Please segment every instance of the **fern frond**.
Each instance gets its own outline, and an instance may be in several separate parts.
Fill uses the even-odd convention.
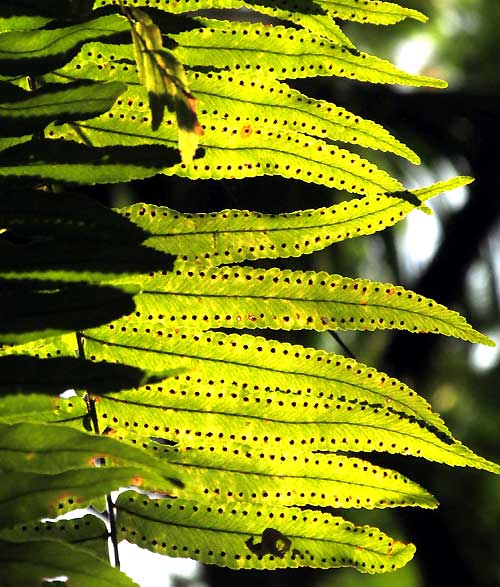
[[[365,195],[370,195],[402,190],[403,186],[384,171],[355,154],[293,130],[280,131],[270,127],[256,128],[236,122],[232,124],[214,120],[200,141],[200,145],[205,151],[203,157],[189,165],[178,163],[168,167],[168,158],[161,167],[161,174],[194,178],[210,179],[254,177],[265,175],[279,175]],[[131,88],[116,103],[110,112],[93,120],[69,125],[51,126],[47,133],[50,138],[87,142],[97,147],[107,147],[112,150],[114,145],[122,145],[131,149],[139,143],[161,145],[172,149],[176,148],[177,129],[173,118],[166,119],[164,125],[153,134],[150,129],[147,108],[147,97],[141,88]],[[11,166],[7,171],[0,168],[0,174],[13,174]],[[129,104],[139,104],[132,115]]]
[[[304,30],[298,30],[278,25],[270,27],[260,24],[246,23],[199,18],[200,28],[172,35],[173,40],[180,45],[172,51],[179,61],[190,67],[208,67],[212,70],[220,68],[227,71],[257,73],[262,77],[268,77],[280,79],[294,79],[318,76],[338,76],[365,82],[436,87],[441,88],[447,85],[444,81],[429,77],[410,74],[401,70],[386,60],[346,47],[340,47],[324,38]]]
[[[234,124],[239,123],[248,135],[257,128],[273,127],[289,128],[315,137],[355,144],[366,147],[394,153],[419,164],[418,156],[379,125],[325,101],[311,99],[283,83],[253,75],[222,72],[214,73],[188,72],[189,85],[199,101],[199,119],[208,130],[212,121],[224,121]],[[137,76],[129,46],[117,46],[101,43],[89,43],[73,60],[53,76],[54,80],[91,78],[95,80],[126,79],[130,85],[137,85]],[[145,101],[145,95],[139,100],[132,96],[124,103],[129,109],[143,108]],[[121,116],[122,112],[112,116]]]
[[[84,508],[91,505],[104,509],[104,496],[108,493],[121,487],[126,487],[137,484],[137,467],[109,467],[78,469],[69,470],[56,474],[44,474],[10,471],[8,475],[4,475],[4,480],[0,489],[0,498],[4,506],[0,513],[0,528],[8,528],[20,523],[34,521],[43,518],[54,518],[75,509]],[[161,483],[156,483],[156,488],[162,488]],[[155,486],[154,482],[150,487]]]
[[[398,473],[344,453],[386,452],[500,473],[500,466],[481,458],[459,442],[425,400],[401,382],[353,360],[323,351],[250,335],[215,332],[214,328],[347,330],[404,329],[414,332],[434,332],[491,345],[457,313],[400,286],[330,274],[237,266],[241,261],[296,256],[394,225],[414,208],[427,212],[426,199],[471,181],[463,176],[410,192],[386,171],[332,142],[391,152],[418,164],[418,156],[382,127],[328,102],[312,99],[288,86],[284,80],[332,75],[370,83],[446,87],[442,80],[405,73],[390,62],[357,50],[339,26],[338,20],[387,25],[409,18],[426,21],[418,11],[380,0],[94,0],[86,0],[56,9],[52,6],[7,7],[0,17],[1,104],[0,179],[8,188],[0,204],[0,302],[3,308],[0,323],[0,583],[20,587],[52,579],[54,568],[76,587],[132,587],[132,581],[105,563],[104,544],[125,538],[150,550],[235,568],[352,567],[369,574],[396,570],[412,558],[415,549],[369,526],[358,527],[334,515],[334,508],[436,507],[437,501],[425,489]],[[363,196],[334,206],[273,216],[238,210],[194,216],[145,203],[109,212],[89,201],[60,191],[58,184],[112,183],[146,178],[160,173],[195,179],[242,178],[276,174]],[[108,510],[110,533],[98,518],[40,523],[41,519],[90,505]],[[132,487],[112,504],[110,491]],[[240,21],[241,9],[252,12],[253,23]],[[153,16],[136,8],[154,4]],[[69,387],[77,395],[63,399]]]
[[[147,453],[136,448],[119,442],[112,438],[82,432],[66,426],[53,426],[49,424],[20,423],[14,425],[0,424],[0,451],[2,458],[2,471],[9,471],[50,474],[58,474],[68,470],[90,468],[97,466],[101,458],[107,459],[107,465],[116,467],[136,465],[138,475],[142,474],[147,476],[154,470],[153,478],[158,481],[159,476],[163,477],[163,485],[167,487],[172,485],[179,486],[183,484],[176,477],[176,468],[168,464],[167,460],[159,462]]]
[[[126,318],[115,327],[144,327],[143,316],[160,328],[250,328],[336,330],[355,330],[398,329],[413,332],[438,333],[474,342],[493,344],[489,338],[474,330],[462,316],[427,298],[398,286],[360,279],[347,278],[322,272],[307,272],[273,269],[266,270],[243,267],[205,268],[179,265],[175,273],[157,272],[136,281],[142,292],[135,296],[135,320]],[[197,312],[193,313],[193,300],[196,300]]]
[[[182,13],[210,9],[236,9],[245,8],[285,20],[291,20],[291,17],[299,15],[322,16],[327,16],[331,19],[338,18],[363,23],[379,24],[388,25],[397,23],[406,18],[412,18],[423,22],[427,22],[427,17],[420,12],[388,2],[369,0],[361,3],[356,0],[317,0],[312,3],[306,0],[266,0],[257,3],[251,0],[177,0],[173,3],[169,0],[156,0],[155,8],[174,13]],[[124,0],[123,5],[144,6],[150,6],[150,0]],[[109,5],[118,4],[118,0],[96,0],[94,8]]]
[[[150,429],[175,441],[191,442],[199,436],[213,439],[260,443],[269,441],[269,446],[308,445],[317,450],[378,450],[411,454],[454,465],[478,467],[496,471],[498,466],[481,459],[453,439],[439,417],[432,413],[424,400],[400,383],[354,362],[316,350],[297,347],[257,337],[203,333],[170,332],[152,325],[144,329],[123,327],[91,332],[85,335],[87,352],[92,360],[110,360],[159,368],[165,365],[185,367],[188,374],[174,378],[177,383],[167,385],[173,392],[162,395],[167,403],[163,407],[147,406],[103,398],[98,406],[100,416],[111,426],[141,430]],[[146,392],[143,403],[148,403]]]
[[[37,541],[55,540],[73,543],[89,551],[104,561],[108,561],[109,557],[107,548],[108,532],[104,521],[94,515],[86,515],[79,519],[26,523],[12,528],[0,530],[0,539],[15,543],[20,543],[30,541]]]
[[[376,0],[371,0],[360,2],[357,0],[319,0],[319,4],[325,8],[331,17],[346,20],[350,20],[361,23],[368,23],[382,25],[390,25],[395,24],[407,18],[411,18],[421,22],[425,22],[429,19],[419,11],[398,5],[393,3]]]
[[[180,159],[176,148],[169,149],[164,146],[159,147],[153,144],[144,144],[133,147],[111,146],[107,148],[97,149],[82,142],[81,136],[76,132],[76,141],[61,141],[36,139],[16,145],[2,151],[2,160],[0,166],[0,178],[23,178],[29,182],[51,181],[62,182],[70,185],[79,184],[114,183],[127,181],[131,179],[142,179],[156,175],[163,169],[179,163]]]
[[[34,96],[27,92],[23,99],[0,103],[0,120],[5,134],[21,135],[41,129],[54,119],[61,120],[89,118],[107,111],[113,104],[118,96],[126,90],[126,84],[118,82],[109,83],[73,84],[65,84],[60,88],[37,92]]]
[[[0,422],[3,424],[14,424],[26,422],[43,423],[69,423],[73,421],[81,422],[82,418],[87,415],[87,407],[82,397],[75,396],[70,399],[56,398],[44,394],[24,393],[15,395],[2,395],[0,398]]]
[[[278,450],[263,445],[252,447],[248,444],[226,441],[223,446],[209,440],[200,440],[197,446],[178,444],[174,447],[157,443],[121,427],[116,430],[115,437],[145,449],[160,458],[164,457],[181,469],[183,478],[189,480],[179,493],[180,497],[194,499],[202,498],[233,502],[238,501],[257,503],[277,504],[281,506],[305,506],[357,508],[379,508],[409,506],[432,508],[437,507],[437,502],[427,491],[397,472],[382,468],[357,458],[317,453],[301,448]],[[132,392],[117,400],[132,401],[142,396]]]
[[[246,568],[269,569],[305,566],[324,568],[342,566],[352,566],[363,572],[373,573],[394,570],[405,564],[413,555],[415,547],[398,542],[376,529],[367,526],[357,527],[341,518],[320,512],[258,504],[223,504],[184,500],[151,500],[130,492],[122,493],[117,502],[117,521],[120,539],[125,539],[164,554],[196,558],[201,561],[237,569]]]
[[[24,354],[29,355],[35,358],[50,358],[59,356],[68,357],[78,357],[78,350],[77,339],[74,333],[70,333],[48,338],[38,338],[35,340],[19,344],[0,344],[0,357],[14,355]]]
[[[79,49],[84,42],[113,36],[128,31],[128,21],[123,17],[114,13],[114,15],[103,16],[77,24],[58,29],[40,30],[25,30],[0,33],[0,57],[3,67],[2,76],[13,75],[39,74],[53,69],[67,62],[68,54]]]
[[[28,9],[25,14],[20,14],[14,10],[9,11],[8,8],[4,14],[0,15],[0,33],[16,31],[35,30],[43,27],[53,20],[51,17],[42,15],[31,14]]]
[[[274,215],[270,215],[242,210],[227,210],[206,214],[184,214],[168,208],[145,204],[137,204],[117,210],[145,233],[148,237],[144,242],[147,246],[179,256],[182,262],[203,265],[219,265],[257,259],[294,257],[320,250],[333,243],[363,235],[368,235],[393,225],[402,219],[417,206],[438,194],[469,184],[473,179],[469,177],[457,177],[426,187],[397,195],[369,196],[362,199],[353,199],[334,206]]]

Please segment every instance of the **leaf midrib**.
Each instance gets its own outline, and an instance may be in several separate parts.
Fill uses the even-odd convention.
[[[96,337],[84,333],[84,337],[101,345],[108,346],[113,346],[126,349],[152,353],[157,354],[169,355],[183,358],[220,363],[264,371],[268,371],[277,374],[288,374],[315,379],[323,380],[329,383],[339,383],[345,385],[350,385],[362,392],[366,392],[380,397],[385,400],[390,399],[397,402],[424,421],[426,421],[426,414],[423,415],[418,411],[410,406],[402,400],[396,400],[376,390],[365,387],[357,383],[348,382],[338,379],[312,373],[308,373],[293,371],[286,371],[266,366],[259,366],[251,364],[233,361],[204,357],[203,356],[189,355],[185,353],[168,351],[159,349],[145,348],[102,340]]]
[[[235,535],[248,537],[249,535],[258,537],[261,535],[257,532],[247,532],[229,529],[221,529],[213,527],[197,525],[191,525],[174,521],[166,522],[126,508],[124,505],[117,505],[116,509],[125,511],[132,517],[138,517],[144,520],[162,525],[179,527],[187,529],[195,529],[204,531],[208,531],[220,533],[235,534]],[[358,548],[360,544],[353,544],[346,541],[341,542],[330,538],[323,538],[303,536],[291,534],[287,532],[286,536],[292,539],[312,540],[319,542],[327,542],[343,546]],[[367,551],[379,556],[387,557],[387,554],[378,551],[368,546],[363,546],[363,551]]]
[[[421,497],[414,493],[410,493],[400,490],[388,488],[384,485],[379,486],[374,484],[368,484],[346,480],[339,478],[328,478],[315,476],[273,473],[271,474],[250,470],[246,470],[234,469],[221,466],[219,467],[172,460],[169,457],[168,462],[179,466],[196,468],[197,469],[204,469],[212,471],[220,471],[244,475],[252,475],[264,477],[270,477],[284,479],[304,479],[331,482],[371,489],[375,489],[382,490],[401,495],[415,499]]]
[[[164,411],[181,412],[199,414],[205,414],[224,416],[234,418],[260,421],[293,426],[306,426],[310,425],[329,426],[346,426],[364,429],[366,428],[389,433],[411,439],[420,443],[429,445],[457,457],[468,459],[482,463],[481,458],[473,454],[467,456],[456,453],[443,443],[443,445],[407,432],[388,429],[387,426],[343,421],[295,421],[291,422],[268,417],[259,416],[248,414],[241,414],[211,410],[204,410],[187,408],[163,407],[153,406],[138,402],[132,402],[118,399],[114,398],[106,398],[119,403],[123,403],[127,405],[135,405],[145,407],[155,407]],[[455,441],[454,447],[463,445]],[[385,450],[378,451],[374,447],[372,451],[383,452],[388,452]],[[434,460],[428,457],[423,457],[427,460]],[[399,451],[394,454],[402,454]],[[430,434],[432,434],[429,430],[425,429]]]

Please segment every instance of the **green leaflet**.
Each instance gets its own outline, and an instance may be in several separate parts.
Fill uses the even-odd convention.
[[[179,157],[176,149],[150,144],[143,144],[132,147],[110,145],[109,147],[100,149],[81,143],[81,136],[76,131],[75,138],[80,142],[45,140],[35,140],[3,150],[0,165],[0,177],[5,179],[20,178],[35,181],[53,181],[74,184],[116,183],[136,179],[142,179],[158,174],[162,169],[179,163]]]
[[[275,7],[271,8],[254,4],[253,3],[252,8],[257,11],[272,17],[278,17],[282,20],[292,22],[316,34],[326,38],[338,45],[354,48],[354,44],[345,34],[342,29],[330,15],[326,14],[316,14],[313,9],[310,14],[295,12],[282,11],[278,10]]]
[[[242,210],[227,210],[206,214],[184,214],[168,208],[145,204],[136,204],[117,211],[151,236],[144,243],[156,249],[178,255],[183,262],[211,265],[217,265],[264,258],[280,258],[305,254],[322,249],[334,242],[379,231],[398,222],[414,209],[417,202],[424,202],[438,194],[471,183],[472,177],[457,177],[409,193],[411,198],[392,195],[366,197],[362,199],[353,199],[331,207],[307,210],[277,215],[270,215]]]
[[[331,18],[339,18],[364,23],[383,24],[387,25],[396,23],[406,18],[412,18],[424,22],[428,19],[420,12],[388,2],[370,1],[361,3],[356,0],[316,0],[312,3],[306,0],[270,0],[261,2],[237,0],[177,0],[173,2],[169,0],[157,0],[154,7],[169,12],[178,13],[204,9],[241,8],[243,7],[286,20],[290,20],[290,15],[296,16],[309,15],[319,16],[325,13]],[[96,0],[94,7],[117,4],[117,0]],[[133,0],[133,6],[147,6],[151,3],[147,0]],[[123,0],[125,5],[131,4],[130,0]]]
[[[352,400],[389,405],[391,409],[409,414],[418,420],[427,421],[445,434],[449,434],[440,417],[432,412],[428,403],[400,381],[350,359],[323,351],[247,335],[230,335],[212,332],[179,332],[154,328],[153,324],[142,332],[135,326],[122,331],[113,324],[85,334],[84,347],[89,360],[97,361],[107,358],[111,361],[122,362],[131,366],[136,365],[146,370],[159,371],[169,364],[169,369],[184,367],[184,372],[175,374],[168,381],[168,389],[178,389],[181,396],[185,386],[200,388],[193,390],[193,402],[198,391],[212,394],[216,383],[224,388],[228,384],[224,375],[228,367],[237,387],[259,391],[283,391],[293,395],[312,394],[325,399],[337,398],[344,403]],[[58,353],[58,347],[64,349],[67,344],[64,337],[32,350],[42,356]],[[29,352],[26,345],[20,348],[25,352]],[[110,392],[108,383],[103,388]],[[204,401],[210,403],[210,394]],[[162,390],[163,386],[154,389]]]
[[[158,482],[158,478],[163,478],[163,485],[167,487],[183,485],[176,477],[177,469],[169,464],[167,459],[160,462],[150,454],[106,436],[85,433],[66,426],[56,426],[49,424],[36,424],[31,422],[12,425],[0,424],[0,450],[2,457],[2,471],[38,473],[55,475],[71,469],[95,468],[104,457],[107,466],[118,467],[136,465],[138,479],[143,475],[147,478],[152,475],[153,481]]]
[[[36,358],[49,358],[59,356],[79,357],[77,338],[75,333],[70,333],[51,338],[51,337],[45,339],[41,338],[32,341],[17,345],[5,344],[0,344],[0,357],[5,356],[22,354],[26,354]]]
[[[274,269],[265,270],[246,267],[202,268],[179,265],[174,273],[161,272],[152,273],[137,281],[142,292],[135,296],[135,319],[125,319],[124,325],[143,327],[142,316],[160,328],[187,327],[198,328],[250,328],[336,330],[358,330],[393,329],[438,333],[488,345],[494,344],[488,337],[474,330],[460,315],[429,299],[401,287],[367,280],[346,278],[324,272],[304,272]],[[193,311],[195,299],[197,310]]]
[[[0,137],[0,151],[2,151],[16,145],[24,143],[30,141],[33,137],[30,135],[25,135],[20,137]]]
[[[109,557],[107,549],[108,532],[105,523],[95,515],[86,515],[80,518],[69,520],[60,520],[56,522],[40,522],[23,524],[10,529],[4,529],[0,531],[0,540],[18,543],[29,541],[62,540],[66,542],[73,543],[90,551],[104,561],[108,561]]]
[[[373,573],[395,570],[412,558],[415,548],[396,541],[373,527],[357,527],[341,518],[314,511],[304,511],[298,508],[269,507],[263,504],[224,504],[176,499],[150,500],[129,491],[120,495],[117,502],[117,521],[119,537],[164,554],[194,558],[200,561],[238,569],[245,568],[269,569],[305,566],[324,568],[351,566],[363,572]]]
[[[219,501],[240,501],[257,503],[277,504],[281,506],[306,506],[372,508],[411,506],[430,508],[437,507],[437,502],[428,492],[398,473],[371,464],[356,458],[350,458],[329,454],[312,453],[300,448],[274,451],[263,445],[252,448],[248,445],[227,441],[222,446],[216,442],[201,440],[196,447],[179,445],[173,447],[159,444],[120,427],[117,431],[116,437],[133,443],[160,457],[164,456],[182,471],[183,478],[188,480],[184,488],[178,492],[180,497],[194,499],[213,499]],[[148,402],[147,394],[130,393],[116,399],[131,402],[143,400]]]
[[[324,38],[304,30],[299,30],[278,26],[268,27],[261,24],[244,23],[198,18],[201,26],[199,29],[172,35],[172,38],[180,45],[172,52],[180,61],[190,67],[209,67],[253,73],[258,72],[261,77],[271,77],[281,79],[293,79],[317,76],[339,76],[366,82],[435,87],[446,87],[446,83],[438,79],[406,73],[389,62],[348,47],[340,47]]]
[[[135,62],[134,51],[132,45],[118,45],[96,41],[87,43],[82,48],[72,59],[56,70],[45,75],[43,79],[49,83],[62,83],[75,80],[90,79],[100,81],[118,81],[136,85],[139,84],[138,70]]]
[[[369,23],[383,25],[390,25],[395,24],[406,18],[411,18],[424,22],[428,20],[426,16],[420,12],[416,10],[400,6],[394,3],[378,1],[359,2],[358,0],[318,0],[318,3],[326,9],[328,14],[334,18],[340,18],[346,20],[351,20],[362,23]]]
[[[138,466],[106,467],[73,469],[56,474],[44,474],[12,472],[4,476],[0,490],[0,499],[3,506],[0,512],[0,527],[10,527],[18,523],[33,521],[47,517],[55,517],[72,510],[85,507],[95,503],[97,499],[102,500],[99,504],[104,510],[103,496],[116,489],[139,484],[144,477],[138,476]],[[155,476],[151,471],[144,478],[147,488],[163,491],[166,484],[160,475]]]
[[[265,127],[250,132],[240,123],[231,124],[214,120],[199,142],[205,153],[201,159],[195,159],[192,164],[175,164],[166,156],[163,164],[158,171],[166,175],[177,175],[192,178],[217,179],[251,177],[266,175],[279,175],[365,195],[371,195],[403,190],[402,185],[388,174],[355,154],[293,130],[282,131]],[[145,147],[151,143],[158,145],[158,151],[172,149],[176,144],[177,129],[174,118],[167,119],[154,135],[149,128],[149,117],[146,111],[147,97],[141,87],[130,88],[116,103],[110,112],[93,120],[69,125],[50,126],[47,133],[50,138],[80,141],[113,150],[113,145],[119,144],[132,153],[140,143]],[[134,103],[138,106],[132,114],[129,106]],[[0,174],[4,173],[0,166]]]
[[[256,128],[273,127],[290,128],[312,136],[350,143],[395,153],[419,164],[419,158],[413,151],[401,143],[375,122],[366,120],[328,102],[312,99],[282,83],[253,74],[188,72],[189,85],[199,102],[199,119],[208,129],[212,120],[224,120],[233,124],[238,123],[241,129],[247,128],[241,139],[245,139]],[[132,84],[138,84],[130,46],[119,46],[100,43],[88,43],[73,60],[54,75],[54,80],[91,78],[98,80],[123,79]],[[137,99],[125,102],[129,109],[137,107]],[[246,116],[241,116],[243,110]]]
[[[176,442],[192,443],[201,437],[211,442],[224,443],[228,440],[250,444],[255,451],[263,445],[274,451],[285,450],[296,445],[300,447],[308,446],[320,451],[381,451],[416,456],[454,466],[468,466],[499,473],[500,467],[479,457],[450,436],[437,430],[429,421],[417,419],[412,415],[381,404],[344,396],[319,397],[314,395],[298,397],[281,391],[254,392],[234,389],[224,385],[215,391],[204,392],[174,388],[174,400],[165,399],[161,407],[105,398],[101,399],[97,408],[99,417],[117,428],[151,430],[157,435]],[[178,398],[184,398],[184,403],[180,406]],[[185,397],[190,398],[190,404],[185,404]]]
[[[92,117],[107,111],[112,105],[118,96],[125,91],[127,85],[117,82],[97,83],[83,85],[77,84],[64,84],[60,90],[52,88],[48,91],[42,90],[33,95],[29,95],[23,100],[0,103],[0,121],[6,133],[24,134],[44,126],[53,120],[83,119]]]
[[[63,64],[84,42],[96,39],[109,37],[128,30],[128,21],[120,15],[110,15],[96,18],[96,19],[58,29],[47,30],[3,32],[0,36],[0,63],[3,69],[3,74],[24,75],[31,73],[43,73]]]
[[[104,561],[84,548],[56,541],[29,541],[22,543],[16,543],[0,542],[0,580],[11,587],[25,587],[29,585],[39,585],[44,578],[59,576],[68,576],[72,587],[138,587],[137,584],[116,568],[110,566],[108,561]]]
[[[190,92],[186,75],[182,64],[178,62],[172,54],[164,49],[162,39],[162,33],[158,27],[146,13],[137,9],[123,10],[131,24],[131,28],[135,60],[137,65],[139,80],[148,93],[149,102],[152,118],[152,131],[157,130],[163,120],[165,106],[171,111],[175,112],[179,135],[179,149],[182,161],[187,164],[191,163],[197,149],[199,138],[203,133],[202,129],[196,117],[196,100]]]
[[[5,11],[0,14],[0,33],[13,31],[32,30],[41,28],[47,24],[52,20],[51,18],[39,15],[21,14],[15,14],[15,10],[11,11],[7,8],[1,7]]]
[[[16,395],[3,395],[0,398],[0,422],[3,424],[12,424],[30,422],[56,422],[65,423],[76,420],[80,421],[87,413],[87,408],[83,399],[79,397],[75,396],[70,399],[55,398],[42,394],[18,394]]]
[[[274,447],[308,445],[316,450],[339,450],[400,452],[454,465],[476,467],[498,472],[498,466],[478,457],[455,440],[437,415],[433,414],[424,400],[398,381],[350,360],[323,352],[251,336],[225,335],[217,333],[189,333],[160,329],[152,325],[146,328],[128,327],[114,328],[102,329],[85,334],[87,355],[93,360],[106,359],[159,368],[164,365],[186,367],[187,373],[158,386],[146,386],[146,390],[159,391],[159,396],[143,395],[138,403],[104,398],[96,405],[100,415],[110,426],[140,431],[151,430],[156,435],[187,443],[195,441],[197,437],[240,442],[267,443]]]

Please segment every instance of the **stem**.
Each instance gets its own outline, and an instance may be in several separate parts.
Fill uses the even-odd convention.
[[[110,527],[109,537],[113,547],[113,560],[115,568],[120,568],[120,561],[117,537],[116,526],[115,508],[110,494],[106,494],[106,501]],[[87,412],[92,424],[92,427],[95,434],[99,435],[100,433],[98,418],[95,406],[95,400],[85,393],[84,398],[87,408]],[[83,336],[79,331],[76,334],[79,358],[85,359]],[[105,466],[105,460],[103,457],[100,461],[99,466]]]
[[[333,331],[328,331],[330,334],[335,340],[339,345],[344,352],[351,358],[356,360],[356,358],[354,354],[345,344],[337,333]]]
[[[115,509],[114,504],[110,495],[109,494],[106,496],[106,500],[109,517],[110,527],[110,537],[113,547],[114,566],[117,568],[120,568],[120,562],[118,544],[117,539],[116,524]]]
[[[78,354],[80,359],[85,359],[86,357],[85,356],[83,340],[83,336],[81,332],[77,332],[76,335],[77,342],[78,348]]]

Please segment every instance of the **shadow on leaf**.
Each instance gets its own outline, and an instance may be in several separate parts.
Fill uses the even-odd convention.
[[[0,176],[6,179],[23,177],[39,181],[52,180],[75,184],[115,183],[150,177],[164,169],[180,163],[180,156],[176,149],[158,145],[92,147],[84,144],[62,140],[42,140],[32,141],[6,149],[2,153],[2,161],[0,167]]]
[[[90,285],[85,283],[57,283],[46,281],[14,281],[0,280],[0,343],[17,344],[43,337],[54,336],[62,333],[78,331],[83,329],[97,326],[119,318],[132,312],[135,307],[133,295],[136,291],[107,286]]]
[[[104,388],[107,393],[114,392],[135,388],[145,384],[158,382],[166,377],[167,372],[155,373],[149,372],[133,366],[104,362],[95,362],[74,357],[58,357],[46,359],[25,355],[12,355],[0,357],[0,395],[18,393],[43,393],[55,396],[69,389],[84,390],[91,394],[100,394]]]

